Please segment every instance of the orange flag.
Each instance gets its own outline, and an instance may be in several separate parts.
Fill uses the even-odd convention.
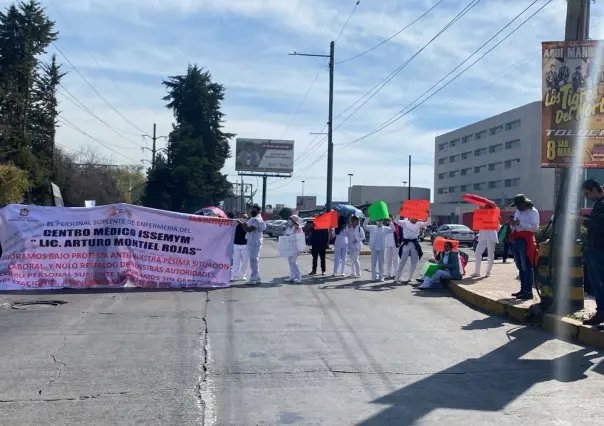
[[[479,209],[474,211],[473,216],[473,230],[477,231],[482,230],[492,230],[499,231],[499,226],[500,210],[497,208],[487,208],[485,209]]]
[[[455,240],[449,240],[439,236],[434,241],[433,247],[435,252],[440,252],[444,251],[444,245],[446,242],[450,242],[453,246],[453,250],[458,252],[459,246],[459,241]]]
[[[338,222],[338,218],[336,210],[323,214],[317,217],[313,221],[314,229],[322,229],[337,228]]]
[[[399,212],[399,215],[401,218],[416,219],[420,221],[426,221],[428,217],[428,213],[430,202],[429,200],[408,200],[403,203],[402,207]]]

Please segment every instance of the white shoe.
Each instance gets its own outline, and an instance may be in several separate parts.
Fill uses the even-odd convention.
[[[298,284],[301,283],[301,279],[297,279],[293,280],[293,282]]]
[[[385,282],[385,278],[383,277],[378,280],[381,282]]]
[[[294,282],[294,279],[293,278],[289,278],[284,281],[288,282]]]
[[[470,276],[473,278],[481,277],[480,276],[480,274],[478,273],[474,273]]]
[[[246,276],[243,276],[241,279],[241,280],[246,281],[248,280]]]
[[[337,273],[335,272],[333,272],[332,276],[335,277],[337,276]]]

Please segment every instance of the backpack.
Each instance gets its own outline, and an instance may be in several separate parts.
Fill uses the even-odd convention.
[[[465,266],[468,264],[469,258],[468,254],[460,251],[459,253],[459,257],[461,265],[461,272],[462,276],[464,276],[466,272],[465,270]]]

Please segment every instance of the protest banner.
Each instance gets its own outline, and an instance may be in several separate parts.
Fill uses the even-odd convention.
[[[313,227],[317,230],[322,229],[337,228],[338,218],[337,211],[333,210],[332,211],[322,214],[317,217],[313,219]]]
[[[280,236],[278,241],[280,257],[285,257],[296,256],[305,249],[306,245],[305,236],[303,233],[296,233],[296,234]]]
[[[406,200],[403,204],[399,214],[400,218],[416,219],[422,222],[428,220],[430,201],[428,200]]]
[[[154,288],[227,286],[230,279],[230,265],[232,257],[235,223],[230,220],[171,212],[124,204],[115,204],[101,207],[75,208],[9,205],[0,210],[0,241],[3,251],[0,260],[0,290],[77,288],[116,288],[132,284],[137,287]]]
[[[371,220],[384,220],[389,218],[388,208],[385,202],[381,201],[377,201],[372,204],[368,207],[368,215]]]
[[[450,242],[453,246],[453,251],[458,251],[459,247],[459,241],[446,239],[443,237],[436,237],[434,241],[433,247],[435,252],[440,252],[444,251],[444,245],[446,242]]]
[[[500,223],[500,209],[496,208],[487,208],[483,209],[478,209],[474,211],[473,216],[473,230],[477,231],[484,230],[491,230],[498,231]]]

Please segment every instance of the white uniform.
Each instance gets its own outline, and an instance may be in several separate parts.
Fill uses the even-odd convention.
[[[363,242],[365,238],[365,232],[361,226],[357,225],[356,229],[351,227],[348,230],[349,251],[351,258],[351,275],[358,278],[361,276],[360,267],[359,256],[361,251],[363,247]]]
[[[498,243],[498,233],[494,230],[480,230],[478,234],[478,242],[475,253],[475,268],[473,276],[480,276],[481,264],[483,254],[486,248],[487,252],[488,260],[486,274],[488,276],[490,275],[494,261],[496,244]]]
[[[249,251],[249,260],[251,273],[250,278],[251,283],[260,281],[259,268],[259,258],[263,240],[263,232],[266,226],[260,214],[247,220],[247,226],[252,226],[256,228],[255,230],[246,234],[248,251]]]
[[[372,276],[372,280],[378,279],[384,281],[384,253],[386,246],[386,239],[387,235],[393,232],[392,228],[386,226],[368,225],[364,225],[364,229],[370,233],[371,264],[372,270],[371,269]],[[379,273],[376,275],[376,263],[379,268]]]
[[[292,282],[297,282],[297,283],[301,282],[301,276],[298,263],[297,262],[298,255],[293,256],[289,256],[288,261],[290,273],[289,281]],[[289,226],[285,229],[284,235],[292,235],[304,232],[299,227]]]
[[[347,258],[347,253],[349,241],[347,228],[343,228],[339,234],[335,234],[335,229],[334,232],[335,237],[334,250],[334,268],[333,275],[345,275],[345,270]]]
[[[385,272],[387,277],[392,278],[394,277],[399,265],[398,248],[396,245],[396,241],[395,237],[396,229],[394,223],[390,223],[389,227],[394,231],[386,236],[385,261]]]
[[[419,260],[419,254],[413,242],[409,242],[405,245],[403,241],[402,253],[395,279],[395,281],[400,281],[402,273],[406,264],[408,258],[411,257],[411,262],[408,281],[412,280],[415,271]],[[408,220],[400,220],[396,222],[401,226],[403,233],[403,240],[418,240],[421,229],[424,228],[430,224],[430,220],[423,222],[412,223]]]

